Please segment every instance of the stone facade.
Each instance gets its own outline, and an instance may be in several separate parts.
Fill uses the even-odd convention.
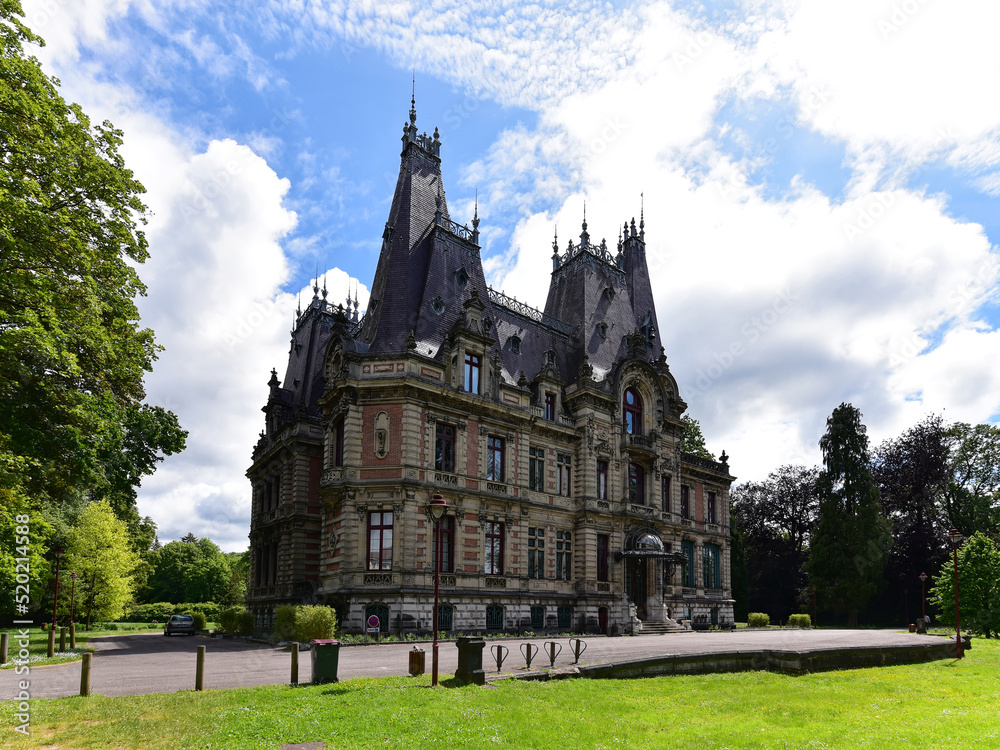
[[[360,317],[357,302],[334,307],[316,282],[312,304],[297,313],[283,388],[273,370],[264,426],[248,474],[253,487],[249,605],[265,630],[278,604],[304,602],[333,605],[344,630],[360,633],[369,614],[379,614],[382,629],[393,633],[426,632],[432,628],[435,528],[426,506],[440,492],[449,506],[441,527],[441,629],[456,632],[521,631],[632,632],[673,626],[680,618],[732,623],[728,465],[681,451],[684,404],[663,352],[645,257],[645,221],[626,223],[616,251],[591,243],[584,220],[579,243],[553,244],[551,285],[545,311],[534,310],[486,286],[479,254],[478,215],[470,228],[451,221],[441,181],[439,133],[417,135],[414,108],[402,137],[401,167],[367,313]]]

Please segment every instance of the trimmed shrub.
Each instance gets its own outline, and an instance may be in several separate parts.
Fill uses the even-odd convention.
[[[238,628],[239,617],[244,611],[242,607],[228,607],[220,611],[217,621],[220,627],[228,633],[233,634],[237,632]]]
[[[295,640],[302,642],[307,642],[313,640],[333,637],[337,624],[335,612],[332,608],[320,605],[309,605],[296,607],[295,628]]]
[[[809,614],[794,614],[789,617],[788,624],[789,627],[806,628],[811,628],[811,618]]]
[[[194,624],[196,630],[203,630],[207,629],[207,620],[204,612],[196,611],[192,613]]]
[[[770,619],[768,614],[764,613],[749,613],[748,618],[748,628],[768,627],[770,624]]]
[[[273,640],[282,641],[294,640],[296,632],[296,627],[297,607],[289,605],[275,607],[275,612],[271,637]]]
[[[236,634],[246,636],[253,636],[256,622],[256,616],[250,612],[244,611],[239,614],[236,623]]]

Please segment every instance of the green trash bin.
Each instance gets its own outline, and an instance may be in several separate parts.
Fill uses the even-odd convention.
[[[333,639],[318,639],[311,642],[312,684],[319,684],[339,681],[337,676],[340,643]]]

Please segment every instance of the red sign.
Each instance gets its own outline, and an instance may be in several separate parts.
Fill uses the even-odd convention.
[[[380,623],[379,617],[376,615],[370,615],[367,621],[368,628],[371,630],[375,630],[379,629]]]

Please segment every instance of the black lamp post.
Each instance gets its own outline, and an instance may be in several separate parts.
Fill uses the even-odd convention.
[[[816,597],[817,591],[817,584],[814,583],[812,586],[813,592],[813,602],[814,606],[813,617],[813,627],[816,628],[818,627],[817,609]]]
[[[60,546],[55,546],[54,553],[56,558],[57,566],[55,582],[55,592],[53,608],[53,613],[52,626],[54,630],[57,625],[57,610],[59,586],[60,562],[64,549]]]
[[[964,654],[963,652],[960,628],[959,591],[958,574],[957,549],[962,536],[958,530],[952,529],[949,533],[949,538],[951,542],[953,550],[954,586],[955,598],[956,634],[956,648],[957,658],[963,658]]]
[[[439,647],[438,640],[439,618],[439,591],[440,569],[440,540],[439,525],[447,510],[448,506],[443,496],[439,493],[435,493],[428,507],[429,512],[433,520],[434,536],[433,552],[434,558],[434,593],[432,662],[432,686],[436,686],[438,682],[438,661]]]
[[[925,573],[921,573],[919,577],[921,581],[922,590],[922,617],[926,618],[926,607],[925,582],[928,577]]]
[[[72,582],[71,595],[71,604],[70,625],[74,624],[75,600],[75,585],[78,575],[75,571],[71,575]]]

